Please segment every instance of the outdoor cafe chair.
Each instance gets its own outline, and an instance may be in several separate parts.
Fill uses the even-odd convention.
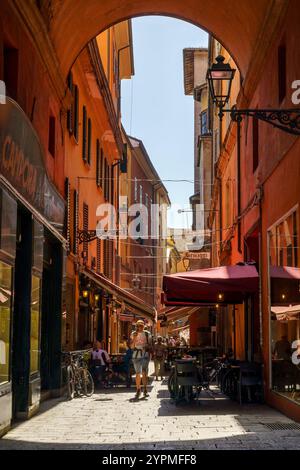
[[[251,402],[252,400],[251,392],[256,392],[257,395],[261,395],[262,382],[261,373],[261,369],[259,364],[249,363],[240,363],[239,376],[237,380],[238,400],[241,405],[243,401],[244,392],[247,392],[247,396],[248,402]]]
[[[177,404],[184,399],[189,403],[194,397],[194,388],[196,391],[196,396],[198,401],[199,396],[202,386],[202,382],[200,377],[198,368],[194,360],[175,360],[174,381],[174,395],[175,403]]]

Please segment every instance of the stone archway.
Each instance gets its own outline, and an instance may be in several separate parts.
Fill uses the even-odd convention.
[[[272,32],[276,28],[278,19],[282,13],[283,8],[288,2],[284,0],[229,0],[216,1],[212,0],[151,0],[77,0],[75,6],[73,0],[56,0],[49,2],[52,6],[50,12],[49,27],[49,32],[63,72],[65,75],[78,54],[87,43],[91,39],[103,30],[119,21],[130,17],[154,14],[172,16],[188,21],[212,33],[230,52],[241,70],[242,76],[245,76],[259,40],[263,48],[263,39],[261,32],[263,28],[265,39],[269,40]]]
[[[245,104],[249,100],[256,86],[270,47],[284,20],[290,0],[218,0],[148,0],[76,0],[41,0],[34,2],[24,2],[24,0],[12,0],[11,5],[26,25],[32,40],[39,52],[59,97],[63,99],[65,92],[65,81],[70,68],[81,51],[92,38],[109,27],[123,20],[137,16],[156,15],[168,16],[188,21],[210,33],[219,40],[230,53],[240,70],[243,83],[241,99],[238,104]]]

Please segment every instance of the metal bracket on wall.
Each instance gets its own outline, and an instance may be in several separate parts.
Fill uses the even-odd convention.
[[[229,110],[222,110],[222,112],[229,112],[232,120],[235,122],[241,122],[244,116],[254,118],[265,122],[290,134],[300,136],[300,109],[295,108],[287,109],[238,109],[234,107]]]
[[[79,244],[81,244],[85,242],[89,243],[97,238],[97,235],[96,230],[79,230],[78,233],[78,240]]]

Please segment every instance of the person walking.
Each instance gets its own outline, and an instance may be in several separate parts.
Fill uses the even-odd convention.
[[[136,392],[135,399],[139,399],[141,392],[141,386],[143,383],[143,389],[144,397],[149,396],[147,389],[148,373],[151,349],[152,349],[152,338],[150,332],[145,330],[145,326],[143,320],[138,320],[136,324],[136,331],[133,332],[131,336],[130,346],[133,351],[132,356],[132,360],[136,374]]]
[[[163,380],[163,370],[164,362],[166,354],[166,347],[163,343],[161,335],[157,337],[157,342],[154,344],[153,349],[153,356],[154,360],[155,372],[156,379],[158,382],[158,375],[162,376],[161,377],[161,380]]]

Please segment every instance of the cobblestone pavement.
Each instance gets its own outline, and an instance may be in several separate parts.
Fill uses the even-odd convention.
[[[109,390],[98,391],[90,398],[81,398],[68,401],[64,398],[48,400],[42,404],[39,413],[30,420],[17,423],[10,432],[0,439],[0,449],[111,449],[228,449],[300,449],[300,430],[290,429],[295,423],[278,412],[264,405],[240,405],[227,399],[216,390],[209,393],[202,393],[200,403],[190,405],[184,404],[177,406],[170,402],[166,379],[162,382],[152,381],[149,398],[131,402],[135,389],[120,388]],[[271,430],[270,425],[275,423],[284,427],[280,430]]]

